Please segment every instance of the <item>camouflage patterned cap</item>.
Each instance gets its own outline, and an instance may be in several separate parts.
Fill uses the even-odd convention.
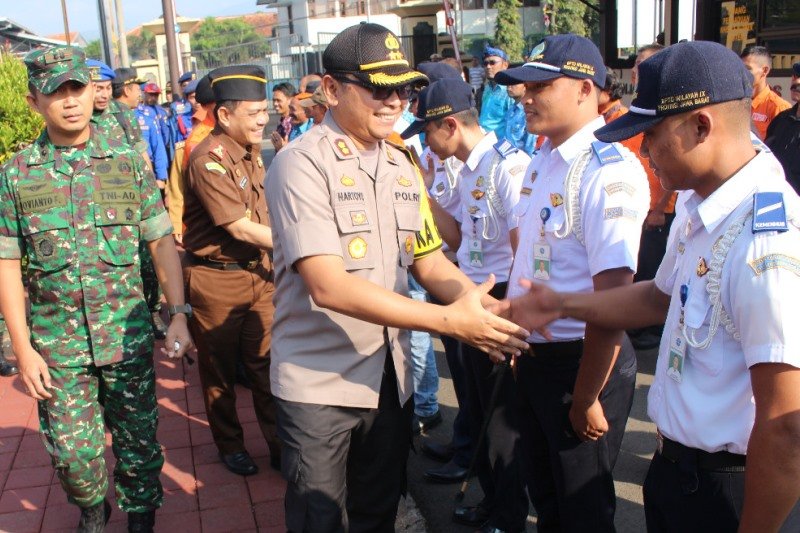
[[[91,79],[84,52],[80,48],[69,46],[58,46],[52,48],[34,51],[28,54],[24,59],[28,72],[29,82],[39,91],[44,94],[51,94],[67,81],[75,81],[86,86]]]

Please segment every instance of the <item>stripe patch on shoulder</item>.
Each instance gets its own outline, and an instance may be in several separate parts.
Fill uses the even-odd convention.
[[[625,182],[614,182],[606,185],[604,189],[607,195],[612,195],[621,192],[627,193],[630,196],[634,196],[636,189],[632,184]]]
[[[768,270],[781,268],[789,271],[800,277],[800,259],[782,254],[769,254],[749,262],[748,264],[754,272],[757,277]]]
[[[205,165],[206,170],[212,171],[216,172],[220,174],[226,174],[226,169],[220,164],[216,162],[207,162]]]
[[[605,208],[604,213],[604,219],[609,220],[621,218],[627,218],[632,220],[636,220],[638,214],[636,210],[625,207],[618,206],[620,207]]]

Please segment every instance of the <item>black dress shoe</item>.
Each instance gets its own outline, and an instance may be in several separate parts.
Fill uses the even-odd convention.
[[[244,451],[226,455],[220,454],[220,458],[227,468],[233,473],[244,476],[256,474],[258,471],[258,467],[246,451]]]
[[[433,415],[423,416],[422,417],[415,415],[412,420],[412,429],[415,434],[425,433],[428,431],[441,424],[442,420],[441,412],[437,410]]]
[[[485,525],[489,518],[489,511],[480,505],[474,506],[460,506],[455,508],[453,515],[453,521],[465,525],[473,527],[481,527]]]
[[[85,508],[81,508],[81,515],[77,529],[77,533],[102,533],[111,515],[111,505],[105,500],[91,507]]]
[[[456,464],[452,460],[440,467],[427,470],[424,474],[425,479],[431,482],[447,484],[452,483],[457,483],[463,481],[467,473],[467,469]]]
[[[422,453],[428,457],[439,462],[446,463],[452,459],[454,454],[454,451],[451,444],[443,444],[433,441],[427,440],[422,443],[421,448]]]
[[[155,509],[143,512],[128,512],[128,533],[153,533],[155,520]]]

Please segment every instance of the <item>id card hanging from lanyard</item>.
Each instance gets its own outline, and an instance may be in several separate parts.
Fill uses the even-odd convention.
[[[550,245],[546,243],[545,236],[545,225],[551,214],[550,208],[544,207],[540,212],[541,225],[539,241],[533,246],[533,275],[534,279],[543,280],[550,280],[552,259]]]
[[[472,234],[468,240],[469,261],[471,266],[479,267],[483,267],[483,262],[482,241],[478,234],[478,217],[470,216],[472,224]]]

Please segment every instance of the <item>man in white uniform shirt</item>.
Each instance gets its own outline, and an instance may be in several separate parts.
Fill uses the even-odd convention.
[[[635,155],[622,146],[597,142],[592,132],[606,123],[598,113],[599,92],[605,82],[605,66],[596,45],[582,37],[567,34],[546,37],[532,52],[527,64],[497,74],[498,84],[525,84],[526,92],[522,99],[530,132],[548,137],[526,171],[518,209],[520,238],[509,283],[509,297],[524,294],[519,279],[536,279],[558,290],[585,292],[630,284],[636,268],[641,228],[649,206],[649,190],[645,172]],[[530,353],[517,360],[518,417],[527,467],[528,491],[538,515],[538,531],[614,531],[615,496],[612,471],[617,458],[632,402],[636,371],[635,352],[621,329],[598,329],[575,319],[557,320],[550,328],[551,340],[534,333]]]
[[[448,242],[461,241],[457,253],[459,268],[472,280],[483,280],[493,273],[498,281],[490,293],[497,298],[504,297],[513,254],[512,245],[515,241],[516,221],[512,211],[519,199],[522,175],[531,158],[505,141],[499,143],[494,133],[484,133],[478,122],[478,115],[471,86],[461,79],[440,79],[420,92],[415,124],[403,133],[404,139],[425,130],[426,140],[432,151],[443,161],[452,156],[464,162],[457,179],[461,210],[456,220],[435,209],[437,224]],[[477,473],[484,492],[484,499],[479,506],[456,508],[454,520],[468,525],[481,526],[488,530],[524,531],[527,507],[518,461],[518,429],[513,415],[514,381],[509,372],[492,374],[493,364],[486,356],[466,345],[462,345],[466,378],[469,424],[473,442],[477,444],[477,439],[497,375],[503,380],[500,395],[486,435],[488,444],[477,450]]]
[[[648,414],[658,427],[658,444],[643,489],[648,532],[720,531],[767,532],[800,530],[797,501],[800,496],[800,332],[794,323],[800,311],[800,258],[800,200],[785,180],[782,170],[772,155],[754,147],[748,135],[752,78],[733,52],[714,42],[687,42],[673,45],[640,64],[640,83],[630,112],[595,132],[599,140],[616,141],[644,132],[642,149],[666,190],[686,190],[685,208],[672,225],[667,252],[654,280],[640,282],[628,287],[591,294],[556,294],[544,286],[532,285],[530,292],[510,303],[515,320],[538,327],[554,317],[572,316],[606,328],[631,328],[666,321],[653,383],[648,396]]]

